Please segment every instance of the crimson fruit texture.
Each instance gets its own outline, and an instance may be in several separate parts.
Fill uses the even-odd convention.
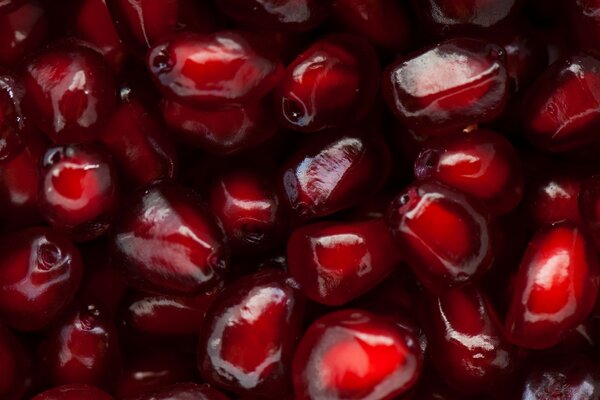
[[[600,400],[600,0],[0,0],[0,400]]]

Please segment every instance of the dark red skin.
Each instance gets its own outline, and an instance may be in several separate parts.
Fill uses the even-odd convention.
[[[207,385],[200,385],[193,383],[177,383],[177,384],[161,388],[155,392],[137,397],[133,400],[228,400],[229,397]]]
[[[0,249],[4,255],[0,263],[0,317],[7,325],[22,331],[36,331],[48,326],[64,311],[74,296],[80,285],[82,276],[82,266],[81,257],[78,250],[63,234],[48,228],[31,228],[6,235],[1,242]]]
[[[128,47],[141,57],[145,55],[148,49],[162,39],[178,32],[191,30],[196,32],[207,33],[216,31],[221,24],[220,18],[211,2],[187,0],[170,0],[157,2],[152,0],[105,0],[112,17],[116,24],[117,31]]]
[[[598,141],[597,131],[600,127],[600,112],[597,108],[599,104],[597,99],[600,94],[600,60],[583,52],[579,52],[574,55],[563,58],[555,63],[542,74],[530,89],[524,101],[521,120],[523,128],[528,138],[534,146],[544,151],[551,152],[561,152],[574,149]]]
[[[475,281],[488,270],[494,261],[493,242],[493,234],[488,213],[480,202],[456,190],[431,181],[426,181],[413,184],[401,192],[391,204],[387,216],[388,225],[394,235],[401,254],[413,270],[420,282],[432,291],[440,291]]]
[[[582,223],[578,201],[581,185],[586,175],[585,171],[572,168],[566,165],[557,164],[549,159],[549,164],[542,161],[539,170],[533,172],[529,180],[523,203],[529,223],[534,229],[540,229],[553,223],[568,220],[578,224]],[[533,158],[532,163],[536,169],[536,160]]]
[[[21,6],[26,3],[26,0],[1,0],[0,3],[0,14],[1,14],[7,13],[13,11]]]
[[[308,298],[317,302],[331,306],[342,305],[369,291],[389,275],[400,262],[400,255],[383,219],[376,219],[359,222],[323,222],[306,225],[295,230],[288,241],[287,256],[290,276],[298,283]]]
[[[220,10],[225,14],[237,22],[245,26],[260,30],[269,30],[295,32],[313,29],[322,23],[328,15],[331,8],[332,0],[217,0],[216,2]]]
[[[287,229],[287,216],[282,206],[274,184],[266,171],[245,167],[222,172],[210,185],[208,197],[209,206],[222,223],[226,235],[233,249],[240,254],[256,254],[272,248],[281,243]]]
[[[272,117],[271,112],[272,107],[270,101],[253,102],[240,107],[234,107],[222,110],[198,110],[167,99],[162,102],[162,111],[166,124],[172,129],[176,139],[182,142],[193,146],[215,155],[231,155],[263,142],[276,134],[277,128],[276,119]]]
[[[397,53],[405,50],[409,47],[414,36],[413,28],[407,7],[403,2],[386,1],[382,2],[369,0],[335,0],[332,13],[333,20],[342,27],[347,30],[365,37],[378,47],[391,52]]]
[[[569,400],[573,399],[592,400],[600,398],[600,367],[596,361],[580,355],[570,355],[566,357],[548,360],[543,359],[533,366],[527,375],[521,392],[522,399],[551,400]]]
[[[174,178],[178,169],[179,164],[174,145],[165,132],[164,124],[156,115],[156,111],[144,101],[144,94],[137,91],[133,85],[126,84],[121,86],[120,93],[121,102],[106,125],[100,138],[101,142],[110,150],[121,173],[136,186],[147,184],[155,180]]]
[[[434,179],[442,183],[460,190],[482,201],[493,214],[504,214],[516,208],[523,196],[524,182],[522,167],[518,156],[512,144],[501,135],[491,131],[483,130],[479,130],[455,136],[425,146],[415,161],[414,170],[415,177],[420,180]]]
[[[75,241],[84,241],[96,238],[103,234],[110,228],[112,219],[117,207],[118,191],[117,172],[109,153],[105,149],[92,144],[80,144],[76,145],[59,146],[48,149],[42,160],[40,176],[38,198],[40,210],[44,219],[57,229],[69,234]]]
[[[21,343],[8,329],[0,324],[0,369],[2,373],[0,377],[0,397],[5,400],[18,400],[22,399],[27,391],[31,389],[32,381],[32,363]]]
[[[470,125],[489,121],[499,116],[506,102],[509,90],[509,83],[504,49],[500,46],[479,40],[464,38],[454,38],[396,61],[385,70],[382,79],[382,90],[387,103],[398,119],[409,128],[428,136],[440,135],[459,131]]]
[[[206,317],[200,337],[198,359],[198,368],[205,381],[235,393],[277,398],[290,390],[290,366],[296,342],[300,335],[303,320],[304,298],[293,282],[282,270],[268,269],[241,278],[228,286],[215,301]]]
[[[465,33],[476,36],[482,33],[488,33],[508,24],[518,12],[523,1],[519,0],[504,0],[500,1],[478,0],[426,0],[421,2],[415,1],[415,8],[418,12],[421,20],[427,31],[439,36],[447,36]]]
[[[523,257],[516,278],[514,290],[505,325],[506,335],[510,341],[522,347],[537,349],[548,348],[557,344],[589,316],[595,303],[600,282],[600,269],[596,255],[591,244],[580,228],[570,222],[562,222],[540,230],[532,239]]]
[[[55,143],[64,144],[71,142],[86,142],[95,140],[100,133],[103,125],[113,111],[115,104],[115,86],[109,67],[99,53],[81,42],[70,40],[59,42],[36,53],[27,60],[21,70],[26,91],[25,101],[33,121],[39,129],[49,136]]]
[[[381,189],[388,177],[391,165],[389,150],[376,132],[361,133],[357,130],[342,130],[344,131],[323,133],[307,138],[285,163],[278,176],[278,183],[282,201],[290,210],[294,217],[304,220],[320,217],[357,205]]]
[[[128,362],[124,367],[123,371],[117,382],[116,394],[119,399],[128,399],[154,392],[164,387],[172,385],[178,382],[185,382],[190,380],[194,377],[196,370],[193,360],[188,363],[187,355],[181,354],[170,349],[169,351],[161,351],[145,352],[138,356],[130,356],[127,358]]]
[[[34,133],[24,148],[10,160],[2,164],[0,171],[0,218],[8,225],[12,227],[24,227],[34,225],[42,221],[38,209],[38,198],[39,164],[48,146],[47,139],[40,134]]]
[[[122,266],[132,285],[140,289],[166,293],[190,295],[215,286],[220,280],[228,265],[228,250],[222,230],[215,218],[206,208],[201,199],[191,190],[170,181],[158,181],[141,189],[123,206],[121,215],[117,219],[111,238],[112,253],[116,258],[118,265]]]
[[[0,48],[0,65],[7,66],[15,66],[26,55],[38,48],[46,42],[49,34],[48,30],[48,19],[44,6],[39,1],[33,0],[25,3],[19,8],[9,13],[0,15],[0,42],[3,44]]]
[[[582,218],[583,223],[593,242],[597,250],[600,250],[600,175],[595,175],[584,180],[581,184],[578,199],[579,210]]]
[[[69,385],[65,385],[48,390],[35,396],[32,400],[110,400],[114,400],[114,398],[107,393],[90,385],[82,384],[71,384]]]
[[[477,394],[494,392],[513,375],[516,365],[516,349],[505,339],[501,323],[492,305],[480,288],[468,286],[464,288],[453,289],[439,295],[426,295],[425,305],[422,309],[422,318],[431,352],[431,360],[440,378],[460,392],[468,394]]]
[[[23,104],[23,99],[25,95],[25,89],[20,78],[11,72],[0,69],[0,163],[5,163],[20,153],[32,134],[32,125],[29,118],[24,109]]]
[[[40,349],[40,358],[39,365],[51,384],[56,385],[82,383],[104,388],[114,387],[114,380],[120,367],[120,352],[116,328],[109,315],[102,309],[90,303],[81,303],[70,312],[44,336]]]
[[[292,371],[296,400],[313,399],[393,399],[406,392],[415,385],[420,375],[423,362],[423,358],[417,339],[410,331],[399,326],[390,320],[365,311],[349,309],[328,314],[313,322],[304,335],[296,351],[293,362]]]
[[[243,105],[258,100],[268,93],[279,81],[283,72],[283,67],[276,54],[268,48],[266,39],[251,33],[239,31],[221,31],[213,34],[198,34],[190,32],[179,33],[159,42],[150,49],[146,60],[149,71],[158,89],[168,98],[191,107],[212,109]]]
[[[206,312],[223,288],[217,287],[206,292],[191,296],[178,296],[147,293],[136,291],[132,291],[126,296],[121,305],[120,322],[125,328],[144,335],[197,335],[200,331]]]
[[[336,34],[321,38],[295,59],[288,67],[278,87],[275,102],[281,124],[287,128],[302,132],[313,132],[341,126],[349,126],[365,117],[373,104],[377,91],[380,66],[375,51],[366,39],[352,34]]]
[[[116,71],[120,70],[126,57],[125,49],[118,34],[106,4],[106,0],[83,0],[77,2],[74,7],[71,3],[71,23],[78,37],[94,45],[101,53],[113,69]]]

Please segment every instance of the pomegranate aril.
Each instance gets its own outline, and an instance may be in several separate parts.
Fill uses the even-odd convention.
[[[95,387],[84,384],[71,384],[69,385],[65,385],[44,391],[33,398],[32,400],[110,400],[114,400],[114,398],[107,393]]]
[[[581,182],[578,199],[579,210],[583,224],[587,230],[595,246],[596,250],[600,250],[600,175],[595,175]]]
[[[505,36],[499,41],[506,53],[506,68],[512,84],[512,92],[518,94],[530,86],[539,75],[548,66],[548,55],[543,41],[528,31],[522,30]]]
[[[279,174],[278,182],[283,202],[291,211],[293,216],[303,220],[330,215],[338,211],[357,205],[382,188],[389,175],[391,163],[389,152],[385,144],[376,131],[361,132],[357,129],[324,133],[308,138],[300,144],[295,153],[287,160]]]
[[[2,0],[0,3],[0,14],[3,14],[11,12],[25,4],[27,0]]]
[[[598,43],[600,36],[600,18],[599,14],[600,8],[600,1],[596,0],[577,0],[573,1],[565,2],[568,8],[570,18],[571,26],[575,32],[578,43],[581,48],[597,53],[600,51],[600,47]]]
[[[4,400],[19,400],[23,398],[25,393],[32,387],[32,364],[28,355],[17,337],[16,337],[4,326],[0,325],[0,369],[2,373],[0,376],[0,397]]]
[[[454,187],[482,201],[490,211],[496,214],[504,214],[514,209],[519,203],[523,194],[523,173],[517,153],[509,141],[495,132],[481,130],[451,137],[426,146],[415,161],[414,174],[419,180],[433,179],[449,186]]]
[[[432,363],[438,371],[438,375],[458,391],[469,394],[489,393],[496,390],[509,379],[516,368],[516,349],[505,339],[502,327],[492,306],[481,289],[470,286],[463,288],[450,290],[440,295],[427,295],[423,309],[422,320],[426,330]]]
[[[27,114],[23,108],[23,99],[25,95],[25,89],[22,82],[19,77],[9,71],[0,70],[0,163],[4,163],[17,155],[23,148],[32,135],[32,126]]]
[[[4,255],[0,263],[0,319],[8,325],[21,331],[35,331],[46,327],[56,319],[67,307],[79,288],[82,277],[82,261],[78,250],[67,238],[60,233],[47,228],[32,228],[5,235],[1,241],[0,250]]]
[[[600,282],[600,271],[596,254],[584,233],[570,221],[552,225],[539,231],[531,241],[524,255],[520,265],[505,326],[507,336],[510,341],[522,347],[537,349],[542,349],[554,346],[588,317],[595,303]]]
[[[287,256],[290,274],[295,281],[299,283],[303,292],[314,301],[331,306],[344,304],[367,292],[388,276],[400,261],[400,255],[383,219],[360,222],[323,222],[303,226],[292,233],[287,246]]]
[[[508,24],[518,12],[523,1],[519,0],[427,0],[423,1],[414,1],[415,7],[428,31],[436,35],[455,35],[459,33],[478,35],[503,27],[509,28]]]
[[[170,139],[165,133],[165,127],[156,116],[156,110],[144,101],[144,94],[133,85],[125,84],[120,87],[121,104],[117,108],[106,125],[101,136],[100,140],[112,153],[121,173],[137,186],[147,184],[158,179],[174,178],[178,169],[178,158],[173,144]]]
[[[362,0],[335,0],[332,13],[333,20],[342,27],[350,31],[363,36],[370,40],[376,46],[392,52],[399,52],[407,49],[414,38],[413,26],[407,6],[403,2]]]
[[[270,397],[276,397],[287,392],[291,386],[289,368],[296,342],[299,337],[303,314],[304,300],[294,283],[283,271],[270,269],[246,276],[231,284],[218,296],[205,319],[200,338],[198,360],[198,367],[204,379],[210,383],[239,394],[249,394]]]
[[[409,128],[428,136],[445,134],[461,130],[470,125],[490,121],[500,115],[507,100],[509,88],[504,49],[496,45],[479,40],[466,38],[454,38],[395,62],[387,68],[383,75],[383,93],[388,105],[399,120]]]
[[[197,335],[200,331],[205,314],[214,300],[223,288],[217,287],[206,292],[191,296],[178,296],[147,293],[136,291],[130,292],[124,299],[121,305],[120,322],[123,327],[140,334],[151,335]]]
[[[41,356],[38,364],[43,370],[42,374],[46,375],[52,385],[71,384],[87,384],[110,389],[114,384],[114,380],[120,366],[120,357],[119,346],[116,328],[104,310],[90,303],[81,303],[65,316],[60,322],[44,335],[40,351]]]
[[[181,104],[172,100],[165,99],[162,104],[162,113],[167,124],[174,132],[175,138],[186,144],[194,146],[214,155],[230,155],[261,143],[275,135],[278,129],[275,118],[270,115],[271,107],[270,96],[265,100],[251,103],[241,106],[220,110],[198,110]]]
[[[423,285],[434,291],[439,291],[473,282],[489,269],[494,259],[493,244],[493,234],[488,213],[480,202],[456,190],[431,181],[426,181],[411,185],[397,196],[390,206],[387,217],[388,225],[394,235],[402,255]]]
[[[217,0],[216,3],[222,12],[237,22],[245,26],[254,28],[258,30],[293,31],[304,31],[313,29],[324,21],[328,15],[331,8],[332,0]]]
[[[542,74],[530,89],[524,101],[521,121],[526,134],[532,144],[542,150],[550,152],[560,152],[577,148],[599,141],[597,132],[600,127],[600,60],[583,52],[579,52],[556,62]]]
[[[191,30],[197,32],[209,33],[216,31],[221,24],[219,17],[212,2],[207,1],[181,0],[156,1],[152,0],[105,0],[118,31],[125,43],[136,53],[141,56],[145,55],[148,49],[162,39],[180,31]]]
[[[7,66],[15,66],[25,56],[45,43],[49,35],[48,28],[48,18],[45,9],[45,5],[35,0],[27,2],[17,9],[7,14],[0,15],[0,44],[0,65]]]
[[[40,178],[38,199],[42,216],[54,227],[69,234],[75,240],[82,241],[89,240],[99,237],[109,229],[117,204],[117,175],[110,155],[103,149],[92,144],[81,144],[56,147],[48,149],[42,160],[42,167]]]
[[[223,233],[215,217],[208,210],[200,198],[191,190],[169,181],[158,181],[141,189],[124,205],[120,214],[116,219],[116,223],[111,236],[112,251],[117,263],[123,267],[132,285],[143,290],[151,290],[161,293],[184,294],[190,295],[215,286],[227,269],[228,261],[228,250]]]
[[[99,49],[106,60],[115,71],[119,71],[122,67],[126,57],[126,51],[117,32],[114,24],[106,4],[106,0],[77,0],[76,5],[71,4],[66,7],[71,7],[71,23],[78,37],[89,42]]]
[[[36,125],[56,143],[65,144],[72,142],[87,142],[95,140],[100,133],[102,127],[114,109],[116,95],[114,82],[109,68],[102,56],[82,42],[67,40],[55,44],[36,53],[25,62],[22,72],[26,93],[25,99],[31,118]]]
[[[122,373],[116,384],[116,394],[119,399],[128,399],[154,392],[166,386],[169,386],[179,382],[185,382],[190,380],[194,377],[196,369],[195,364],[193,359],[187,360],[187,355],[175,352],[171,349],[170,351],[161,351],[145,352],[140,355],[130,355],[127,359],[129,362],[125,365]]]
[[[391,320],[371,314],[365,311],[349,309],[328,314],[318,319],[309,327],[296,350],[292,367],[292,372],[296,399],[379,399],[384,400],[393,399],[406,392],[415,385],[420,376],[423,360],[417,339],[409,331],[398,326]]]
[[[297,57],[287,69],[277,90],[276,105],[281,122],[287,128],[303,132],[312,132],[335,127],[351,125],[365,117],[373,104],[377,90],[379,70],[379,64],[375,51],[365,39],[351,34],[337,34],[322,38]]]
[[[165,387],[151,393],[137,397],[133,400],[228,400],[229,398],[225,395],[217,390],[207,385],[200,385],[193,383],[177,383],[177,384]]]
[[[259,100],[271,90],[279,81],[283,72],[283,66],[276,56],[265,46],[266,40],[255,34],[241,31],[222,31],[212,34],[201,34],[185,32],[174,35],[158,43],[150,49],[147,58],[147,64],[151,75],[156,85],[166,97],[188,106],[212,109],[242,105]]]

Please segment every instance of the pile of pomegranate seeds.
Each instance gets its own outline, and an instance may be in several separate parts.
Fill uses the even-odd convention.
[[[0,400],[600,400],[600,19],[600,0],[0,0]]]

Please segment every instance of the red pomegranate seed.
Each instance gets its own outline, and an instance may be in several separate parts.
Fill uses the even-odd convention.
[[[402,2],[385,1],[381,2],[368,0],[335,0],[332,15],[335,22],[350,31],[365,37],[375,45],[388,51],[399,52],[409,48],[414,37],[413,26],[409,13],[408,7]]]
[[[222,231],[214,216],[208,211],[199,197],[191,190],[168,181],[158,181],[137,192],[123,208],[111,236],[113,254],[125,270],[132,284],[138,288],[156,291],[160,293],[193,294],[216,285],[227,268],[228,262],[228,251]]]
[[[129,362],[124,368],[123,372],[117,382],[116,394],[118,398],[128,399],[149,394],[176,383],[190,381],[193,377],[195,373],[195,366],[192,359],[188,364],[185,355],[176,352],[171,349],[168,351],[160,351],[145,352],[141,355],[131,356],[127,358]]]
[[[364,118],[370,110],[377,92],[379,65],[376,53],[368,42],[359,36],[348,34],[337,34],[322,38],[297,57],[288,68],[277,90],[276,104],[282,125],[290,129],[305,132],[312,132],[352,124]]]
[[[165,133],[166,129],[157,116],[155,109],[148,105],[143,96],[133,85],[126,84],[121,86],[120,93],[121,103],[113,114],[103,130],[100,140],[112,153],[121,173],[137,186],[147,184],[158,179],[174,178],[178,169],[179,163],[174,146],[170,139]]]
[[[138,397],[134,400],[194,400],[228,400],[229,398],[220,392],[207,385],[200,385],[193,383],[177,383],[177,384],[165,387],[162,388],[152,393]]]
[[[301,219],[307,219],[325,216],[358,204],[379,190],[388,178],[391,163],[389,152],[384,142],[377,136],[377,132],[361,133],[356,129],[336,132],[322,133],[306,139],[286,162],[278,178],[283,201],[290,209],[293,215]]]
[[[83,142],[95,140],[100,132],[100,129],[113,111],[115,102],[115,87],[109,68],[100,54],[80,42],[74,41],[63,41],[38,52],[27,60],[22,71],[26,92],[25,100],[30,110],[30,115],[35,124],[55,142],[63,144],[71,142]]]
[[[600,175],[595,175],[581,182],[578,200],[579,210],[581,214],[582,220],[596,248],[600,250]]]
[[[279,198],[274,186],[266,171],[255,170],[248,168],[239,168],[221,173],[210,186],[209,193],[209,206],[220,220],[233,249],[241,254],[256,254],[272,248],[281,243],[287,228],[287,216],[281,206]]]
[[[483,33],[501,27],[509,28],[508,24],[518,12],[523,1],[517,0],[436,0],[424,0],[415,7],[427,29],[435,35],[450,35],[460,33],[468,33],[474,35]]]
[[[0,65],[9,66],[13,66],[20,62],[22,58],[39,47],[46,42],[49,35],[48,18],[43,4],[36,0],[26,2],[19,8],[9,13],[0,15],[0,44]]]
[[[0,397],[5,400],[16,400],[23,399],[26,392],[30,390],[32,385],[32,363],[23,346],[16,336],[14,336],[5,326],[0,325],[0,365],[2,372],[0,376]]]
[[[328,314],[318,319],[308,328],[295,353],[292,370],[296,399],[322,399],[326,398],[347,399],[367,398],[387,400],[393,399],[409,390],[418,381],[423,363],[421,351],[417,341],[413,334],[389,320],[363,311],[349,309]]]
[[[171,100],[165,100],[162,104],[162,112],[167,125],[175,132],[175,137],[183,143],[197,147],[209,153],[222,156],[236,153],[261,143],[274,136],[278,128],[275,119],[270,115],[271,107],[271,101],[262,101],[250,103],[243,106],[230,108],[222,110],[198,110]]]
[[[292,233],[287,246],[287,256],[290,274],[300,285],[304,293],[312,300],[331,306],[344,304],[367,292],[388,276],[401,260],[395,244],[382,219],[360,222],[322,222],[303,226]]]
[[[563,222],[540,230],[531,241],[523,257],[516,280],[516,284],[506,320],[506,332],[509,339],[519,346],[536,349],[544,349],[555,345],[588,317],[595,303],[600,282],[600,271],[596,255],[580,229],[570,222]]]
[[[200,331],[206,312],[223,288],[217,287],[206,292],[191,296],[181,296],[165,295],[132,291],[124,299],[121,304],[122,309],[120,319],[121,324],[126,328],[142,335],[197,335]]]
[[[568,8],[570,19],[570,25],[573,29],[580,47],[596,52],[600,49],[597,40],[600,36],[600,17],[598,12],[600,11],[600,1],[596,0],[578,0],[570,2],[565,2]]]
[[[472,124],[489,121],[499,116],[506,102],[509,89],[504,50],[499,46],[478,40],[465,38],[451,39],[411,56],[399,60],[388,67],[383,76],[383,92],[388,105],[398,118],[409,128],[428,136],[458,131]]]
[[[525,31],[522,31],[506,35],[502,38],[500,43],[506,51],[506,65],[508,74],[512,83],[512,91],[518,93],[529,87],[548,65],[548,55],[543,41],[529,32]]]
[[[481,130],[451,137],[426,146],[416,159],[414,169],[415,176],[420,180],[433,179],[445,184],[456,188],[480,200],[495,214],[504,214],[516,208],[522,198],[524,182],[523,174],[518,156],[511,143],[502,136],[494,132]]]
[[[76,240],[83,241],[99,237],[109,229],[114,212],[117,205],[117,178],[111,157],[103,149],[90,144],[82,144],[56,147],[50,148],[43,157],[38,199],[42,215],[54,227],[67,233]]]
[[[3,14],[11,12],[25,4],[27,0],[2,0],[0,3],[0,14]]]
[[[89,385],[83,384],[70,384],[51,389],[37,395],[31,400],[83,400],[81,399],[90,400],[114,400],[114,398],[107,393]]]
[[[236,31],[223,31],[213,34],[180,33],[158,43],[150,49],[147,58],[147,65],[155,83],[164,95],[171,99],[192,107],[202,107],[212,109],[243,104],[256,101],[273,89],[280,79],[283,71],[282,64],[265,45],[264,39],[251,33]]]
[[[600,95],[600,61],[594,57],[585,53],[576,54],[559,60],[543,73],[532,87],[523,103],[522,120],[523,128],[532,144],[544,151],[559,152],[573,149],[598,141],[596,133],[600,125],[599,101]]]
[[[23,99],[25,95],[25,89],[20,78],[10,72],[0,70],[0,163],[4,163],[17,155],[23,148],[25,144],[33,134],[30,120],[23,107]]]
[[[421,282],[431,290],[438,291],[472,282],[488,270],[494,259],[492,231],[489,216],[478,201],[462,193],[434,182],[428,181],[411,185],[397,196],[390,206],[387,218],[388,225],[395,237],[401,253]]]
[[[89,42],[99,49],[102,54],[113,69],[117,71],[121,69],[126,57],[125,49],[118,34],[106,4],[106,0],[83,0],[78,2],[74,10],[70,10],[72,13],[72,24],[77,33],[78,37]]]
[[[68,239],[61,234],[48,228],[32,228],[5,235],[0,248],[4,256],[0,264],[0,318],[8,325],[21,331],[35,331],[46,327],[56,319],[66,308],[79,288],[82,277],[82,261],[78,250]]]
[[[423,308],[422,319],[429,341],[432,362],[441,378],[458,391],[468,394],[492,393],[507,382],[516,368],[516,352],[514,347],[505,339],[502,326],[491,304],[480,289],[470,286],[465,288],[453,289],[439,295],[428,295],[426,304]]]
[[[47,375],[50,381],[54,385],[82,383],[105,388],[114,386],[114,380],[120,366],[120,355],[116,328],[104,311],[92,304],[83,303],[71,312],[45,335],[41,347],[41,356],[39,365],[43,370],[42,374]]]
[[[201,332],[198,359],[198,367],[205,381],[236,393],[275,397],[285,394],[291,385],[289,381],[289,369],[295,345],[300,333],[304,300],[300,293],[283,271],[270,269],[258,272],[244,277],[226,287],[213,304],[206,318]]]
[[[324,21],[328,15],[331,7],[332,0],[217,0],[216,2],[221,11],[231,18],[243,25],[261,30],[303,31],[313,29]]]

